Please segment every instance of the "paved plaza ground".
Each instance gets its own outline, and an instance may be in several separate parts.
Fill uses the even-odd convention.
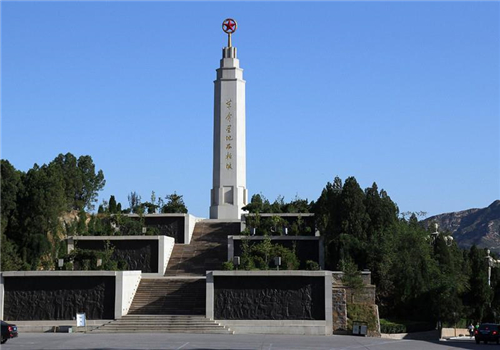
[[[338,350],[342,349],[349,350],[361,349],[366,350],[407,350],[482,349],[497,348],[497,344],[477,345],[471,340],[441,341],[395,340],[350,336],[298,336],[276,335],[214,335],[192,334],[93,334],[75,333],[71,334],[59,333],[25,333],[1,346],[1,350],[14,349],[36,350],[41,349],[53,350],[64,349],[92,349],[96,350],[141,349],[182,349],[186,350],[223,349],[248,350],[252,349],[269,350],[293,350],[297,349]]]

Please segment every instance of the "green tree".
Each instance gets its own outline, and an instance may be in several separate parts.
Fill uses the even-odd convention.
[[[246,205],[248,206],[243,207],[243,210],[247,211],[250,213],[266,213],[270,212],[270,204],[268,200],[261,194],[254,194],[251,198],[251,199],[250,203]]]
[[[82,180],[83,186],[77,192],[77,196],[76,203],[79,207],[83,207],[93,211],[94,204],[97,200],[97,193],[104,188],[105,182],[104,175],[101,169],[96,174],[95,170],[95,166],[91,157],[89,156],[80,156],[78,159],[78,168],[80,172]]]
[[[17,252],[17,247],[11,240],[7,239],[6,235],[2,234],[1,237],[1,245],[0,268],[1,271],[10,271],[25,270],[29,268],[21,259]]]
[[[397,221],[398,211],[397,207],[384,190],[379,192],[377,184],[374,181],[372,187],[365,189],[364,205],[366,209],[366,212],[369,217],[367,232],[368,238],[376,232],[384,229],[384,228],[392,226]]]
[[[83,209],[83,204],[79,200],[79,194],[83,185],[82,177],[78,168],[78,160],[72,153],[67,153],[64,155],[60,154],[48,165],[57,170],[62,177],[63,183],[64,195],[66,202],[66,210],[78,210]]]
[[[341,270],[343,271],[342,280],[344,285],[351,289],[351,298],[350,303],[354,302],[354,295],[358,293],[362,289],[364,285],[362,278],[357,266],[351,258],[346,258],[348,259],[340,261]]]
[[[282,211],[288,213],[309,213],[311,210],[311,203],[306,199],[301,199],[300,197],[296,196],[293,200],[288,203],[284,204],[283,203],[283,207]]]
[[[469,281],[470,289],[464,298],[466,303],[470,319],[482,321],[487,314],[489,307],[491,303],[493,294],[491,289],[487,282],[487,271],[486,254],[485,250],[480,250],[474,245],[469,249],[468,259],[468,263],[470,267]]]
[[[182,195],[178,195],[174,192],[173,194],[165,196],[167,201],[165,205],[164,205],[162,209],[162,213],[185,213],[189,212],[182,198],[183,197]]]
[[[0,196],[1,202],[0,208],[1,208],[0,222],[1,248],[0,270],[5,271],[26,269],[19,255],[19,247],[15,242],[21,243],[19,228],[19,219],[18,206],[19,196],[24,190],[24,186],[22,182],[23,173],[17,170],[6,160],[0,160],[1,178],[1,192]]]
[[[394,237],[395,241],[393,259],[390,272],[394,287],[391,310],[394,314],[407,319],[412,317],[418,320],[428,320],[432,318],[432,311],[428,304],[431,299],[431,291],[433,290],[435,282],[440,276],[438,267],[436,262],[432,257],[432,248],[428,240],[427,232],[420,227],[414,227],[405,220],[401,220],[396,227],[397,233]]]
[[[445,238],[446,232],[438,236],[433,243],[433,248],[434,258],[437,263],[439,269],[440,275],[432,284],[434,288],[431,293],[432,307],[436,319],[441,320],[450,324],[454,324],[458,319],[464,316],[463,295],[469,288],[467,276],[462,269],[463,263],[463,257],[456,243],[449,245]]]
[[[76,233],[79,235],[86,235],[88,234],[87,219],[87,215],[85,211],[84,210],[80,210],[79,212],[77,225],[76,229]]]
[[[61,219],[65,211],[76,210],[82,211],[85,207],[92,208],[99,190],[105,185],[102,170],[96,173],[94,164],[89,156],[82,156],[77,160],[70,152],[65,155],[61,154],[48,164],[40,166],[36,164],[25,173],[18,171],[6,160],[1,161],[2,180],[1,233],[5,235],[4,241],[5,245],[3,263],[8,265],[6,258],[11,256],[13,263],[18,264],[16,256],[20,257],[25,268],[27,263],[31,269],[51,268],[58,252],[59,236],[64,230]]]
[[[339,260],[339,249],[338,245],[340,233],[340,222],[341,218],[340,213],[340,202],[343,185],[341,179],[337,176],[332,183],[328,182],[317,201],[314,204],[312,209],[315,214],[317,228],[319,229],[324,238],[326,263],[328,269],[334,269],[337,267]]]
[[[108,204],[109,202],[108,207],[109,213],[114,214],[118,213],[117,204],[116,200],[114,195],[111,195]]]
[[[378,185],[374,182],[371,187],[365,189],[365,194],[364,203],[368,217],[366,250],[367,254],[367,263],[366,267],[371,271],[373,283],[377,286],[377,292],[376,301],[382,310],[392,303],[391,298],[394,286],[389,274],[394,254],[397,254],[394,248],[394,239],[395,226],[398,221],[398,209],[396,205],[384,190],[378,191]]]
[[[17,170],[6,160],[0,160],[1,178],[1,230],[1,234],[15,232],[18,225],[18,214],[17,210],[19,194],[23,192],[24,188],[23,184],[21,180],[22,172]]]
[[[90,156],[81,156],[77,159],[72,153],[58,155],[48,166],[58,169],[63,179],[63,184],[65,196],[67,203],[67,210],[71,209],[78,210],[86,208],[89,210],[94,210],[94,204],[97,200],[98,192],[104,187],[105,183],[104,175],[102,170],[96,171],[94,162]]]
[[[129,207],[131,212],[133,213],[137,213],[140,211],[141,207],[141,197],[137,192],[133,191],[128,195]]]
[[[40,262],[40,258],[50,252],[52,246],[48,239],[48,234],[55,235],[61,227],[59,218],[66,207],[66,203],[63,180],[60,172],[56,169],[45,165],[41,167],[35,164],[33,168],[29,170],[23,178],[24,186],[24,190],[19,200],[19,231],[15,238],[17,244],[22,250],[22,258],[30,264],[33,269],[37,268]]]
[[[271,268],[275,268],[274,263],[274,257],[281,257],[281,269],[288,270],[298,270],[300,263],[294,249],[289,249],[277,244],[272,244],[270,235],[266,235],[263,241],[259,243],[250,243],[248,238],[242,240],[241,268],[245,270],[255,270],[253,269],[268,270]]]
[[[365,267],[367,262],[367,254],[366,250],[367,236],[366,230],[367,230],[369,218],[364,205],[364,193],[354,177],[348,177],[345,182],[340,195],[340,234],[336,250],[333,255],[335,258],[334,260],[338,265],[338,261],[345,259],[350,256],[359,266]]]

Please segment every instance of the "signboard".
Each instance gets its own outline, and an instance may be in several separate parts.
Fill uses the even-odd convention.
[[[77,327],[85,327],[86,325],[86,314],[84,313],[77,313],[76,317],[77,323]]]

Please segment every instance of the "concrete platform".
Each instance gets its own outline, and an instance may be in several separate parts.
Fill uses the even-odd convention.
[[[76,327],[76,320],[67,320],[45,321],[17,321],[9,320],[8,322],[17,325],[19,333],[38,333],[57,332],[70,333],[83,332],[91,330],[101,326],[112,321],[113,320],[86,320],[87,327]],[[68,330],[71,326],[71,331]]]
[[[216,320],[216,322],[232,330],[236,334],[272,334],[305,335],[328,335],[327,329],[327,322],[325,321],[279,320]]]

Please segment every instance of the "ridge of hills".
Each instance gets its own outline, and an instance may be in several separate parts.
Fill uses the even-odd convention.
[[[476,208],[455,212],[441,214],[433,216],[421,221],[424,226],[428,227],[433,223],[438,223],[439,227],[439,232],[449,231],[460,248],[468,249],[474,244],[479,248],[487,248],[496,253],[500,253],[500,200],[496,200],[485,208]]]

